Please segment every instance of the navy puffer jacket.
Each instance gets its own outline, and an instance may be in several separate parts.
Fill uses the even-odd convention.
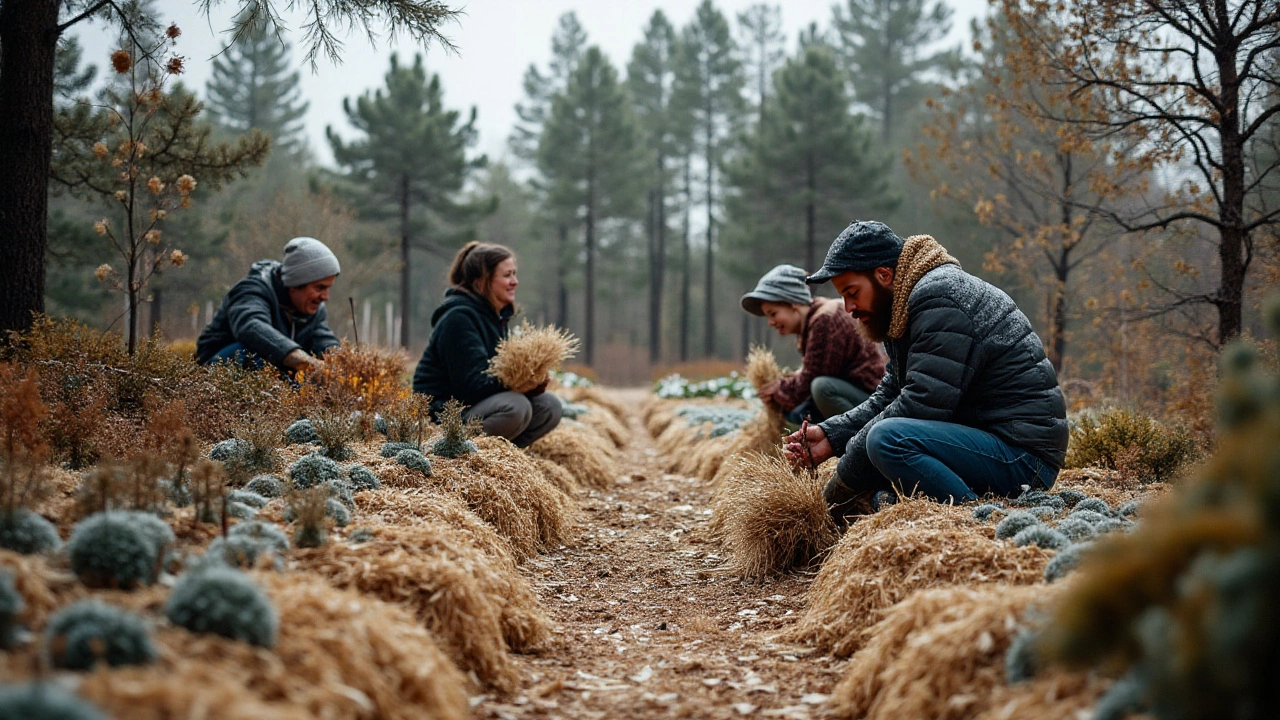
[[[507,389],[500,381],[485,372],[491,359],[496,353],[498,342],[507,337],[509,320],[514,310],[508,305],[499,314],[486,299],[461,289],[451,288],[445,292],[445,300],[433,313],[431,320],[433,329],[428,343],[414,373],[413,388],[416,393],[432,396],[432,412],[437,412],[450,397],[470,406]]]

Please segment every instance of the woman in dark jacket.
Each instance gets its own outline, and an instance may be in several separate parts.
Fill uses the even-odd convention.
[[[437,413],[446,401],[452,398],[468,406],[463,418],[480,420],[486,434],[505,437],[520,447],[526,447],[555,428],[561,419],[562,407],[556,396],[545,393],[546,382],[534,390],[524,394],[511,391],[485,372],[499,342],[507,336],[509,320],[514,312],[515,293],[518,283],[515,257],[509,249],[501,245],[472,242],[462,248],[455,257],[449,273],[450,288],[445,292],[445,300],[432,314],[432,335],[413,375],[414,392],[432,396],[432,411]]]

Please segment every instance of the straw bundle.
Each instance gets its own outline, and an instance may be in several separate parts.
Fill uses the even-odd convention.
[[[604,439],[580,425],[565,422],[529,447],[527,451],[534,455],[556,463],[568,470],[583,487],[604,489],[611,487],[619,473],[613,454],[613,448],[606,445]]]
[[[589,411],[579,416],[578,420],[589,429],[593,430],[609,441],[616,448],[624,448],[630,441],[630,431],[625,423],[604,406],[589,400],[583,403]]]
[[[642,420],[651,437],[657,440],[677,418],[676,410],[679,405],[678,401],[655,398],[651,398],[644,406],[642,410]]]
[[[949,587],[918,591],[885,612],[882,620],[866,631],[867,643],[853,658],[832,696],[837,715],[853,718],[967,718],[996,707],[992,691],[1023,689],[1006,687],[1005,655],[1029,606],[1047,601],[1055,592],[1043,586],[1022,587],[997,585],[979,588]],[[1089,694],[1079,697],[1088,682],[1081,676],[1068,677],[1058,672],[1054,681],[1060,684],[1070,679],[1071,697],[1054,705],[1059,717],[1071,717],[1089,704]]]
[[[725,464],[733,468],[714,499],[712,522],[735,571],[744,577],[758,579],[783,573],[792,568],[807,565],[837,542],[839,535],[822,496],[823,482],[807,473],[798,474],[782,459],[754,453],[748,453]]]
[[[508,337],[499,342],[486,372],[501,381],[505,387],[513,391],[523,393],[531,391],[548,379],[549,374],[578,351],[579,341],[568,331],[552,326],[531,326],[526,319],[521,325],[513,330]]]
[[[597,405],[607,409],[616,419],[625,425],[628,415],[627,408],[617,399],[601,388],[593,386],[566,388],[559,392],[571,402],[589,405]]]
[[[364,519],[385,524],[406,526],[427,523],[447,525],[453,529],[453,538],[480,550],[491,559],[503,563],[516,561],[510,544],[497,533],[494,528],[469,509],[458,497],[433,487],[401,491],[383,490],[363,492],[356,499],[358,509],[371,516]]]
[[[560,464],[539,456],[531,456],[538,466],[546,480],[567,494],[573,495],[581,488],[576,477],[570,471]]]
[[[473,671],[482,683],[500,689],[512,688],[518,675],[510,658],[502,624],[503,598],[489,594],[478,576],[489,569],[488,563],[478,551],[448,540],[451,530],[445,526],[432,524],[413,528],[425,534],[433,532],[441,536],[436,547],[451,546],[448,553],[409,550],[396,541],[379,539],[353,547],[334,542],[320,548],[294,551],[293,557],[300,568],[323,576],[337,587],[352,590],[409,608],[440,641],[452,659],[464,670]]]
[[[793,640],[810,643],[843,657],[856,652],[865,640],[861,631],[879,619],[879,613],[917,590],[955,584],[973,585],[997,582],[1020,585],[1038,582],[1051,553],[1035,546],[1017,547],[990,539],[981,530],[958,528],[960,520],[941,516],[942,528],[913,527],[911,523],[888,523],[883,517],[878,524],[869,519],[856,522],[833,550],[807,595],[807,606],[796,626],[787,634]],[[896,506],[878,515],[888,515]]]

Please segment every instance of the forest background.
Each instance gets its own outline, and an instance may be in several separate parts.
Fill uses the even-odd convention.
[[[204,87],[188,87],[159,60],[122,71],[69,37],[60,44],[45,310],[122,330],[179,340],[192,340],[225,292],[257,259],[276,258],[289,237],[312,234],[336,250],[345,268],[328,310],[338,335],[421,352],[452,252],[468,238],[508,244],[520,257],[520,304],[531,321],[564,325],[583,339],[583,363],[608,383],[639,383],[674,369],[698,375],[740,363],[750,344],[768,344],[794,366],[794,345],[739,309],[738,299],[766,269],[784,261],[815,269],[834,236],[852,219],[882,219],[902,235],[933,234],[971,271],[1006,290],[1032,318],[1076,405],[1110,399],[1133,404],[1203,406],[1215,353],[1227,338],[1259,328],[1258,305],[1280,278],[1276,222],[1280,202],[1277,20],[1259,0],[1263,23],[1234,52],[1250,54],[1257,77],[1243,77],[1237,132],[1245,175],[1224,177],[1221,107],[1207,107],[1202,125],[1176,121],[1196,106],[1193,82],[1151,76],[1203,61],[1179,50],[1198,45],[1169,24],[1141,29],[1116,16],[1090,33],[1124,33],[1137,48],[1108,53],[1104,80],[1179,91],[1144,108],[1119,89],[1080,75],[1080,54],[1072,48],[1075,6],[998,0],[964,33],[945,1],[844,0],[793,38],[784,34],[780,6],[761,4],[731,13],[706,0],[685,18],[655,12],[627,56],[605,54],[572,11],[559,18],[545,61],[520,69],[524,93],[501,152],[478,151],[476,108],[453,106],[430,62],[411,52],[388,55],[380,88],[363,93],[335,89],[322,102],[340,104],[348,122],[329,126],[322,148],[308,138],[303,121],[321,99],[299,91],[307,59],[267,26],[241,36],[216,58],[184,57],[213,66]],[[190,122],[227,146],[169,217],[152,213],[132,256],[112,242],[123,202],[116,190],[92,182],[94,163],[116,157],[115,141],[100,154],[83,129],[86,118],[109,110],[124,118],[143,88],[187,103]],[[81,32],[111,33],[120,49],[163,47],[168,58],[184,54],[158,3],[130,4],[144,31],[127,36],[101,23]],[[121,281],[122,265],[147,269],[146,278]],[[1143,62],[1163,50],[1165,63]]]

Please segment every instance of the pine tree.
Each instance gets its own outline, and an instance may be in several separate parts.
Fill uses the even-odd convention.
[[[545,125],[550,115],[552,99],[565,90],[586,46],[587,36],[575,13],[571,11],[560,17],[552,39],[552,58],[545,73],[532,64],[526,70],[523,80],[525,100],[515,106],[518,120],[508,141],[514,156],[536,167],[538,161],[539,145]],[[572,210],[556,206],[548,200],[545,184],[536,178],[533,183],[535,193],[542,201],[543,210],[550,225],[555,228],[557,239],[556,289],[556,323],[562,327],[568,327],[568,271],[570,263],[569,228],[573,221]]]
[[[539,168],[548,185],[550,199],[558,207],[574,208],[583,223],[585,259],[585,314],[583,338],[584,361],[589,365],[594,361],[596,300],[595,291],[597,248],[601,226],[610,220],[634,215],[641,173],[637,131],[630,113],[629,100],[619,81],[617,72],[598,47],[593,46],[585,52],[564,92],[555,97],[539,146]]]
[[[642,41],[635,46],[628,68],[628,85],[634,104],[637,120],[644,138],[644,151],[647,156],[648,180],[646,225],[648,242],[649,338],[650,363],[661,361],[662,311],[667,252],[667,211],[671,169],[668,164],[677,151],[678,130],[671,103],[674,79],[675,30],[660,9],[651,16]]]
[[[880,121],[881,138],[887,142],[893,139],[894,129],[900,126],[906,113],[921,101],[928,86],[922,78],[928,72],[942,68],[954,62],[957,51],[939,51],[927,55],[924,51],[946,36],[950,29],[953,10],[941,0],[871,0],[847,0],[847,7],[834,6],[834,26],[839,39],[838,48],[855,92],[855,99],[871,107],[873,116]]]
[[[55,58],[55,93],[62,102],[74,102],[91,86],[96,76],[97,70],[96,66],[91,65],[81,68],[80,63],[82,59],[83,51],[77,38],[69,37],[59,42]]]
[[[674,102],[686,116],[691,137],[697,145],[703,166],[703,198],[706,214],[704,299],[704,352],[710,356],[716,353],[714,306],[714,272],[717,189],[716,174],[743,110],[742,90],[744,83],[741,65],[727,19],[709,0],[704,0],[698,5],[693,22],[682,30],[679,45]]]
[[[211,77],[206,86],[209,110],[216,123],[234,132],[245,132],[255,129],[271,136],[274,150],[297,151],[302,144],[302,121],[310,104],[301,99],[300,76],[297,71],[289,72],[293,65],[289,45],[259,22],[250,25],[248,30],[238,36],[214,58]]]
[[[473,106],[465,123],[460,125],[460,112],[445,109],[439,75],[428,78],[421,55],[416,55],[413,67],[401,67],[393,53],[383,89],[365,93],[353,103],[346,97],[342,105],[350,123],[365,136],[348,144],[329,126],[325,131],[337,162],[347,169],[347,177],[354,185],[357,206],[366,217],[396,220],[400,235],[401,283],[401,345],[409,347],[412,323],[411,248],[444,249],[469,239],[474,232],[468,225],[496,209],[495,200],[464,202],[456,199],[473,171],[486,165],[485,155],[468,159],[466,149],[476,143],[476,110]]]
[[[726,166],[726,180],[733,190],[726,203],[730,221],[726,241],[741,247],[740,256],[750,258],[762,247],[777,247],[779,238],[794,237],[797,225],[805,227],[803,247],[791,246],[772,259],[802,260],[807,270],[817,268],[819,239],[834,237],[853,217],[868,215],[897,205],[888,181],[890,157],[876,146],[876,140],[861,116],[851,115],[843,78],[830,48],[815,41],[804,46],[775,75],[775,99],[766,108],[761,126],[746,138],[745,151]]]

